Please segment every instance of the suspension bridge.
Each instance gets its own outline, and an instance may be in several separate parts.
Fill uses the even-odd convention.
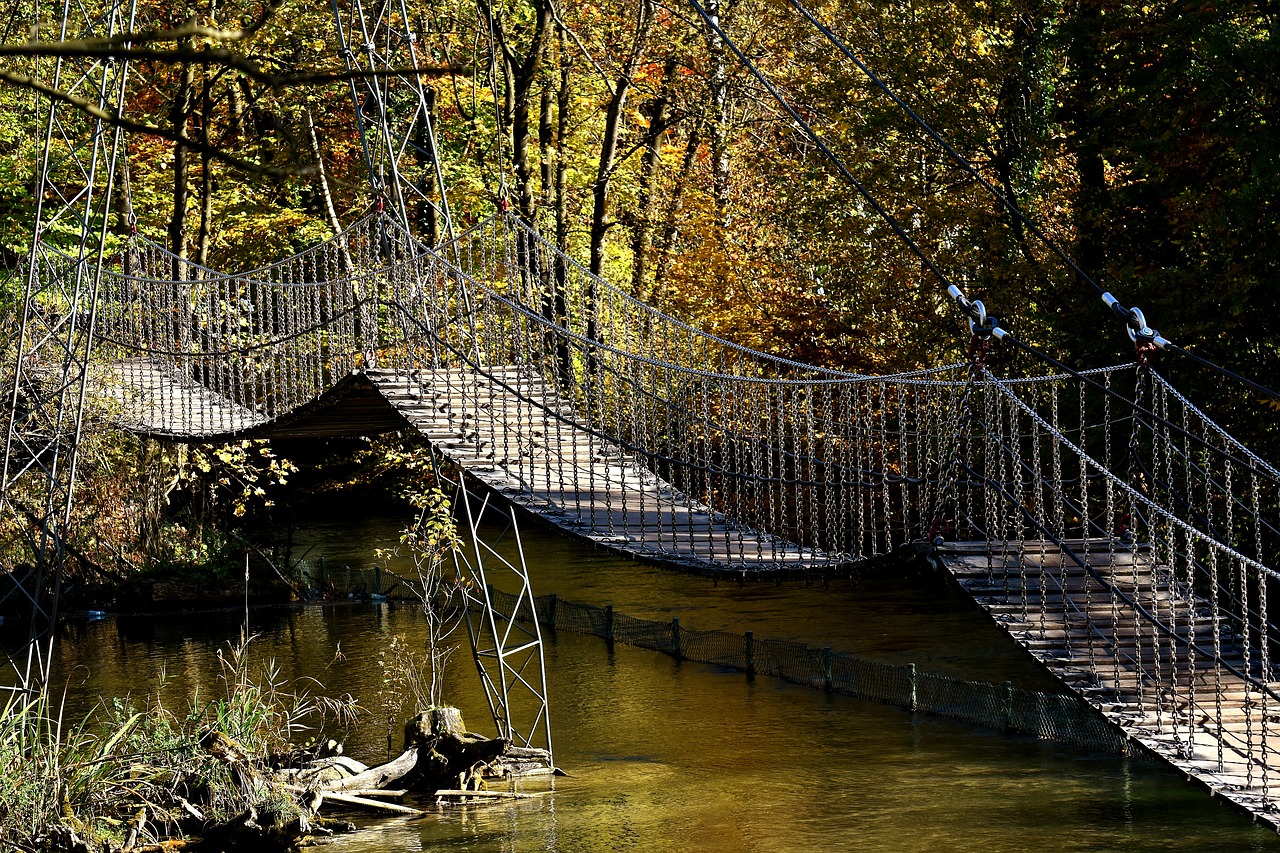
[[[26,680],[39,684],[58,597],[61,543],[73,496],[75,447],[86,416],[149,436],[182,442],[368,434],[411,428],[424,436],[473,533],[494,513],[519,536],[517,507],[568,533],[633,557],[729,577],[820,575],[922,543],[1009,635],[1131,739],[1273,827],[1280,824],[1273,784],[1280,780],[1280,686],[1272,662],[1276,634],[1268,608],[1277,532],[1273,522],[1280,472],[1223,430],[1166,380],[1145,358],[1105,369],[1003,378],[983,362],[987,340],[1008,337],[978,304],[953,294],[970,319],[973,358],[932,370],[869,377],[797,363],[736,346],[660,313],[581,267],[510,212],[500,212],[432,248],[411,233],[409,180],[381,186],[393,200],[320,245],[264,268],[231,274],[200,268],[136,234],[111,255],[95,250],[89,225],[107,219],[120,131],[92,122],[86,132],[107,176],[99,196],[64,193],[62,208],[42,214],[37,235],[62,216],[87,235],[71,250],[35,240],[28,271],[27,310],[13,374],[5,449],[5,510],[24,523],[34,560],[8,570],[9,592],[32,602]],[[471,636],[500,729],[529,743],[537,731],[550,738],[537,620],[520,620],[533,598],[521,558],[504,559],[477,534],[468,566],[484,608]],[[375,136],[389,161],[424,118],[419,80],[405,115],[385,110]],[[518,578],[517,612],[496,612],[484,591],[496,567]],[[125,62],[93,65],[104,98],[124,93]],[[368,81],[381,104],[414,88],[415,82],[386,75]],[[360,19],[367,34],[403,19],[382,11]],[[60,172],[46,150],[42,179],[51,188]],[[395,56],[368,54],[374,67],[398,68]]]

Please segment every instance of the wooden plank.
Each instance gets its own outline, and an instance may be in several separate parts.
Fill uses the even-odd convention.
[[[1145,747],[1274,828],[1280,828],[1274,801],[1262,779],[1280,770],[1280,702],[1265,696],[1257,685],[1240,678],[1205,654],[1193,655],[1185,645],[1175,645],[1096,578],[1076,566],[1061,571],[1066,581],[1056,588],[1040,581],[1040,571],[1027,566],[1064,562],[1064,557],[1052,543],[1028,541],[1016,543],[949,543],[939,550],[942,563],[1001,627],[1068,686]],[[1194,632],[1198,644],[1211,636],[1213,620],[1199,612],[1204,603],[1188,597],[1182,586],[1169,584],[1169,570],[1154,564],[1147,549],[1112,548],[1105,541],[1071,544],[1111,586],[1172,622],[1174,634],[1184,641]],[[1219,648],[1226,661],[1242,671],[1248,670],[1229,632],[1219,631]],[[1181,687],[1175,696],[1151,683],[1150,673],[1158,669],[1164,679],[1176,678]],[[1264,731],[1271,743],[1259,749]]]
[[[830,555],[734,524],[662,480],[637,462],[635,455],[596,436],[577,423],[572,408],[554,386],[514,365],[490,370],[520,392],[519,396],[480,374],[462,371],[423,372],[416,387],[401,375],[371,371],[370,378],[401,409],[417,431],[436,441],[440,450],[482,482],[559,529],[612,550],[707,571],[769,570],[832,563]]]

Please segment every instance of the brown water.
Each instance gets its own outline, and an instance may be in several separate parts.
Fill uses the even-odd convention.
[[[548,795],[517,804],[455,809],[414,821],[369,822],[367,831],[325,843],[324,849],[377,853],[405,850],[530,851],[804,851],[1261,850],[1280,849],[1278,839],[1164,767],[994,733],[889,707],[690,663],[563,632],[547,641],[547,658],[557,763],[569,772]],[[537,531],[525,531],[526,554],[537,590],[647,618],[678,616],[690,628],[754,631],[757,637],[790,638],[927,669],[1044,689],[1052,684],[974,606],[933,579],[840,581],[825,589],[797,584],[721,584],[621,561]],[[61,671],[72,673],[75,699],[145,693],[164,680],[170,701],[177,702],[195,684],[216,691],[216,649],[238,633],[240,613],[163,618],[123,616],[73,625],[61,645]],[[421,642],[421,621],[411,608],[358,603],[253,612],[256,653],[274,658],[286,676],[315,676],[330,688],[371,701],[382,678],[377,655],[393,633]],[[311,525],[299,532],[299,541],[334,564],[372,562],[372,548],[395,544],[398,522],[383,519]],[[487,716],[473,668],[464,656],[453,668],[448,691],[474,728],[485,732]],[[387,754],[385,734],[368,725],[347,739],[347,753],[373,763]]]

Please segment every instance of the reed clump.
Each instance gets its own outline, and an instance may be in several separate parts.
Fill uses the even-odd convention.
[[[45,693],[34,696],[15,694],[0,713],[0,849],[30,851],[142,851],[163,849],[221,849],[249,845],[254,849],[290,849],[320,826],[308,806],[306,794],[272,780],[272,767],[305,754],[326,725],[347,727],[361,711],[350,695],[335,699],[322,695],[322,685],[312,680],[286,682],[272,660],[256,667],[250,663],[250,640],[244,639],[219,652],[222,669],[218,696],[194,695],[181,710],[167,707],[156,692],[140,702],[127,698],[104,700],[92,713],[72,724],[64,722],[62,708]]]

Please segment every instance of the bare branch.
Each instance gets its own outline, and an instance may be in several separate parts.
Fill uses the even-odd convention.
[[[451,75],[469,76],[474,70],[465,65],[426,66],[371,70],[315,71],[302,71],[273,74],[254,61],[221,47],[208,47],[196,50],[121,47],[108,44],[108,40],[81,40],[53,43],[31,42],[14,45],[0,45],[0,56],[114,59],[128,61],[148,61],[176,64],[190,64],[234,70],[266,86],[276,89],[345,81],[353,79],[399,76],[416,76],[435,79]]]
[[[575,31],[568,27],[560,16],[554,1],[550,6],[551,15],[555,23],[560,27],[563,32],[567,33],[593,68],[600,76],[611,96],[614,94],[613,84],[608,75],[595,59],[589,50],[579,37]]]
[[[107,112],[94,103],[58,90],[28,76],[0,69],[0,81],[37,92],[51,99],[68,105],[91,117],[127,131],[159,137],[243,171],[274,177],[285,177],[311,174],[315,166],[288,167],[284,168],[268,166],[241,159],[219,148],[201,143],[174,130],[138,122]]]
[[[435,79],[453,76],[472,76],[475,72],[474,67],[467,65],[441,65],[437,66],[423,66],[373,70],[346,70],[338,72],[292,72],[278,76],[279,86],[284,87],[348,81],[353,79],[376,78],[399,76],[407,77],[416,76],[424,78]]]
[[[221,47],[208,47],[197,50],[141,48],[117,46],[107,39],[94,39],[59,42],[29,42],[13,45],[0,45],[0,56],[108,59],[131,61],[151,61],[165,63],[223,67],[238,71],[248,77],[269,86],[278,86],[278,76],[266,71],[257,63]]]
[[[285,0],[269,0],[258,17],[248,27],[231,30],[220,29],[197,24],[194,16],[189,18],[180,26],[168,29],[160,28],[150,28],[117,35],[100,41],[105,44],[113,46],[155,42],[177,41],[193,38],[205,38],[215,41],[240,41],[252,36],[262,29]]]

